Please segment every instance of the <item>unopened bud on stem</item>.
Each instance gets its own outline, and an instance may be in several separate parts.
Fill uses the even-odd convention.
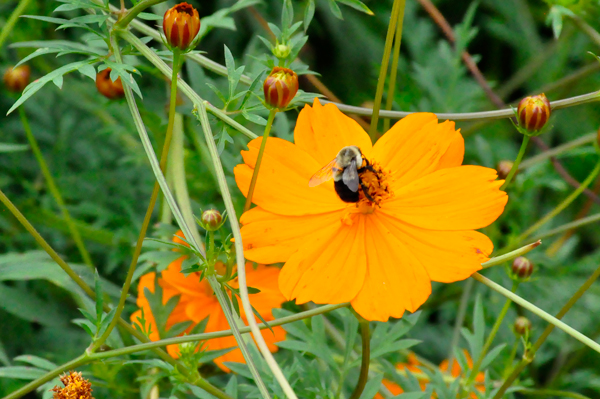
[[[519,125],[521,127],[529,132],[534,133],[540,131],[546,124],[551,114],[551,105],[544,93],[539,95],[526,97],[521,100],[518,105],[517,110]]]
[[[163,29],[168,45],[174,48],[184,51],[188,49],[200,30],[200,19],[197,10],[191,5],[185,2],[182,2],[171,8],[164,14],[163,23]]]
[[[110,99],[118,99],[124,97],[124,90],[122,82],[120,76],[115,82],[110,78],[111,68],[107,68],[97,73],[96,79],[96,85],[97,89],[101,94]]]
[[[274,67],[269,76],[265,79],[263,87],[266,104],[274,108],[283,109],[288,106],[291,101],[295,96],[299,87],[297,74],[293,71],[289,69],[280,67]]]
[[[4,83],[8,90],[12,92],[19,93],[23,91],[25,87],[29,84],[30,74],[30,67],[26,65],[22,65],[15,68],[9,67],[5,72],[3,78]]]
[[[214,209],[210,209],[202,213],[201,220],[204,228],[208,231],[216,231],[222,226],[223,218],[220,212]]]
[[[531,330],[531,324],[530,320],[523,316],[520,316],[515,320],[514,327],[515,332],[519,335],[524,335]]]
[[[512,168],[514,163],[512,161],[504,160],[499,162],[496,169],[498,174],[498,178],[501,179],[506,179]]]
[[[524,257],[517,257],[513,262],[511,270],[514,276],[519,279],[525,280],[529,278],[533,273],[534,267],[533,263],[528,259]]]

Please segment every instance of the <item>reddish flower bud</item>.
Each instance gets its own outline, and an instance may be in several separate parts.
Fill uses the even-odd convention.
[[[511,270],[515,277],[522,279],[528,279],[532,275],[534,268],[533,263],[528,259],[524,257],[517,257],[513,262]]]
[[[29,83],[30,75],[30,67],[26,65],[22,65],[15,68],[10,67],[4,72],[3,79],[4,83],[8,90],[13,92],[18,93],[22,92]]]
[[[201,220],[205,229],[209,231],[216,231],[221,227],[223,219],[221,214],[218,210],[210,209],[202,213]]]
[[[287,107],[287,106],[295,96],[298,90],[298,77],[296,73],[290,69],[279,67],[274,67],[269,76],[265,80],[263,86],[265,99],[266,103],[272,107],[280,109]]]
[[[506,178],[510,172],[513,166],[513,161],[504,160],[500,162],[499,162],[496,169],[498,176],[499,179],[506,179]]]
[[[519,335],[523,335],[527,333],[527,332],[531,330],[531,324],[530,320],[525,317],[521,316],[519,316],[515,321],[514,325],[514,329],[517,334]]]
[[[526,97],[521,100],[518,105],[517,112],[520,126],[530,132],[536,132],[543,128],[547,122],[551,114],[551,108],[550,103],[543,93],[539,95]]]
[[[200,30],[200,19],[197,10],[191,5],[185,2],[182,2],[171,8],[164,14],[163,23],[163,30],[168,44],[173,48],[177,48],[181,50],[187,50],[190,45]]]
[[[116,81],[112,81],[110,77],[111,69],[107,68],[97,73],[96,78],[96,85],[97,89],[101,94],[110,99],[116,99],[124,97],[124,91],[120,76]]]

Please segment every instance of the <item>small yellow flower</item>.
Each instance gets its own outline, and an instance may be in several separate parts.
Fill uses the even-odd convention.
[[[56,386],[50,391],[54,391],[53,399],[93,399],[91,384],[88,380],[83,378],[81,372],[70,371],[59,377],[64,386],[64,388]]]

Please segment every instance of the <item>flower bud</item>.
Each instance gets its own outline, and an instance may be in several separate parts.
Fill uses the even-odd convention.
[[[530,132],[536,132],[542,129],[547,122],[551,114],[551,108],[550,103],[543,92],[542,94],[523,98],[518,104],[517,111],[519,126]]]
[[[274,108],[282,109],[288,106],[291,101],[295,96],[298,90],[298,77],[296,73],[290,69],[279,67],[274,67],[269,76],[265,79],[263,87],[265,100],[268,105]]]
[[[519,335],[523,335],[530,331],[531,329],[531,324],[530,320],[523,316],[519,316],[515,321],[514,326],[514,331]]]
[[[221,227],[223,219],[221,214],[218,210],[210,209],[202,213],[201,220],[205,229],[209,231],[216,231]]]
[[[514,276],[520,279],[528,279],[532,275],[534,268],[533,263],[528,259],[524,257],[518,257],[513,261],[512,268],[512,272]]]
[[[165,12],[163,20],[163,30],[168,44],[173,48],[177,48],[184,51],[188,49],[200,30],[200,19],[197,10],[191,5],[183,1]]]
[[[110,68],[107,68],[97,73],[96,80],[96,86],[98,91],[103,95],[109,99],[116,99],[124,97],[124,90],[120,76],[116,81],[111,80],[110,76],[111,70]]]
[[[15,68],[9,67],[5,72],[3,76],[3,80],[5,85],[9,91],[13,92],[18,93],[22,92],[29,82],[30,76],[30,67],[26,65],[22,65]]]
[[[280,44],[278,43],[272,50],[273,55],[279,59],[283,59],[287,58],[290,54],[291,53],[291,49],[289,45],[284,44]]]
[[[503,160],[498,163],[496,170],[498,174],[498,178],[501,179],[506,179],[506,178],[510,172],[513,166],[513,161]]]

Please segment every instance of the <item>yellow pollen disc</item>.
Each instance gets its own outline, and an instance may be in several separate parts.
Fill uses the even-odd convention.
[[[374,213],[377,207],[381,207],[381,204],[394,196],[390,186],[391,178],[390,172],[386,172],[376,161],[370,164],[372,170],[367,170],[359,174],[362,183],[359,187],[359,201],[355,204],[350,205],[346,208],[346,212],[342,218],[342,223],[349,225],[353,224],[354,215],[359,214],[369,214]],[[368,196],[363,192],[366,189]]]

